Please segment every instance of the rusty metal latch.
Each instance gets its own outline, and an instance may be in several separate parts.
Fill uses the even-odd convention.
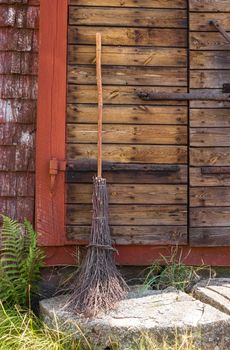
[[[66,169],[66,161],[64,160],[59,160],[55,158],[51,158],[53,159],[50,159],[49,166],[50,184],[50,191],[52,194],[55,186],[57,176],[59,172],[67,170]]]
[[[211,92],[195,91],[195,90],[188,93],[182,93],[154,92],[145,92],[145,91],[137,93],[138,97],[145,101],[158,100],[183,100],[181,101],[188,100],[204,100],[225,101],[230,101],[230,97],[229,93],[224,93],[224,89],[223,87],[222,93],[218,93],[210,91]]]

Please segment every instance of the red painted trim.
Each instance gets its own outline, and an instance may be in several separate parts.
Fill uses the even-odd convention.
[[[178,248],[178,258],[181,254],[181,261],[188,265],[203,265],[203,264],[211,266],[230,266],[230,247],[200,248],[193,248],[187,246]],[[127,265],[131,266],[133,265],[146,266],[152,264],[154,260],[161,258],[161,256],[169,257],[172,251],[172,247],[168,246],[164,247],[160,246],[117,246],[119,253],[116,257],[116,262],[121,265]],[[57,265],[71,265],[76,264],[76,246],[62,246],[58,247],[46,247],[45,250],[47,258],[46,262],[48,266]]]
[[[49,163],[50,159],[65,160],[65,154],[66,86],[67,52],[67,38],[68,0],[40,0],[40,24],[39,35],[40,35],[39,52],[38,103],[37,125],[36,142],[36,198],[35,221],[36,229],[39,234],[39,244],[45,246],[56,246],[64,244],[65,231],[64,227],[65,215],[64,205],[65,201],[64,197],[65,193],[64,188],[64,172],[58,172],[55,181],[53,192],[51,192],[49,169]]]

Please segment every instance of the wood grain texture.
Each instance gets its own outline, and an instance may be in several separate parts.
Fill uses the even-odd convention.
[[[163,9],[153,9],[133,8],[127,8],[93,7],[89,7],[87,8],[83,7],[69,6],[69,24],[72,25],[103,26],[133,27],[170,28],[186,28],[187,24],[187,14],[185,10]]]
[[[216,32],[191,32],[190,35],[190,49],[195,50],[230,50],[230,43],[227,42],[220,33]]]
[[[72,5],[91,6],[98,6],[125,7],[137,7],[145,8],[143,7],[152,8],[186,8],[187,4],[186,0],[160,0],[162,1],[156,0],[122,0],[122,2],[119,0],[109,0],[111,1],[105,0],[70,0],[70,4]]]
[[[198,208],[190,208],[190,219],[191,227],[207,227],[230,226],[230,207],[212,207],[206,208],[200,207]]]
[[[202,146],[209,146],[213,147],[218,146],[230,146],[230,128],[222,128],[218,127],[220,128],[190,128],[190,145],[193,146],[197,147]]]
[[[207,228],[191,228],[190,231],[190,242],[191,246],[196,247],[225,247],[230,246],[230,227],[209,227]]]
[[[214,101],[202,100],[200,101],[190,101],[190,108],[229,108],[230,106],[230,101]],[[217,94],[222,94],[222,89],[213,89],[215,88],[211,89],[211,92]],[[199,88],[195,89],[198,92],[196,93],[201,92],[209,93],[210,91],[210,89],[197,89]],[[193,89],[190,89],[190,91],[193,91]],[[229,95],[227,94],[226,94],[227,96]]]
[[[217,147],[205,148],[199,147],[201,148],[190,148],[190,161],[191,161],[190,165],[195,166],[228,166],[230,163],[230,151],[229,147]]]
[[[166,124],[181,125],[187,124],[187,107],[177,107],[169,106],[165,107],[161,106],[152,106],[144,105],[128,106],[105,105],[103,108],[103,124],[130,124],[143,125],[147,124],[151,125],[158,124],[162,125]],[[97,105],[69,104],[67,107],[67,123],[97,123]],[[224,121],[226,119],[223,117]]]
[[[198,207],[200,206],[205,207],[226,206],[230,206],[230,188],[228,187],[201,187],[197,188],[191,188],[190,191],[190,205],[193,207]]]
[[[104,145],[103,150],[103,160],[107,161],[106,160],[114,162],[122,162],[127,163],[131,162],[136,163],[148,163],[171,164],[175,163],[182,164],[186,164],[187,160],[187,146],[154,146],[154,147],[147,145],[118,145]],[[74,145],[67,145],[67,156],[69,160],[86,159],[96,159],[96,152],[95,145],[83,144],[76,144]]]
[[[201,89],[206,88],[211,89],[209,88],[215,89],[222,88],[223,84],[228,83],[230,82],[230,70],[190,70],[190,87],[192,88],[196,88]]]
[[[193,127],[230,127],[230,113],[229,109],[212,109],[208,108],[210,109],[190,109],[190,126]]]
[[[103,100],[105,105],[110,104],[119,104],[126,105],[130,104],[139,105],[160,105],[187,105],[187,102],[169,101],[151,101],[144,101],[138,97],[138,93],[144,91],[148,92],[154,91],[159,92],[163,91],[168,92],[185,92],[186,88],[172,87],[160,87],[152,88],[154,87],[122,86],[103,86]],[[68,84],[68,93],[67,97],[68,99],[68,103],[96,103],[97,101],[96,84],[95,86],[87,85],[74,85]]]
[[[119,124],[115,125],[110,125],[108,124],[103,126],[102,136],[103,140],[103,144],[122,144],[120,143],[129,144],[142,144],[181,145],[187,145],[187,126],[168,126],[154,125],[156,126],[149,125],[145,126],[141,125],[136,126]],[[97,124],[67,124],[67,143],[97,143]]]
[[[190,171],[190,186],[230,186],[230,175],[228,174],[203,174],[200,167],[196,168],[190,168],[189,173]]]
[[[183,185],[162,185],[132,184],[113,184],[108,184],[109,202],[111,204],[185,204],[187,201],[187,186]],[[92,201],[92,184],[69,184],[67,187],[67,203],[73,203],[90,204]]]
[[[193,11],[211,11],[216,12],[220,11],[221,12],[230,11],[230,5],[229,0],[190,0],[190,10]]]
[[[110,225],[169,225],[186,225],[187,217],[187,207],[184,205],[178,205],[180,206],[172,205],[169,206],[165,205],[110,205],[109,219]],[[66,221],[67,225],[90,225],[92,218],[92,206],[87,204],[76,204],[74,205],[67,205],[67,216]]]
[[[193,69],[202,69],[200,68],[209,69],[230,69],[230,66],[229,53],[224,51],[190,51],[190,68]]]
[[[182,48],[187,46],[186,37],[186,29],[164,29],[142,28],[133,28],[103,27],[89,27],[81,26],[77,27],[73,26],[69,26],[68,43],[71,44],[95,44],[95,35],[97,31],[101,32],[102,36],[102,45],[110,45],[117,46],[115,45],[128,46],[158,46],[175,47]]]
[[[193,31],[216,31],[215,27],[209,23],[213,19],[216,20],[224,27],[226,31],[230,31],[230,20],[229,13],[219,13],[215,11],[215,13],[206,12],[199,13],[191,12],[190,15],[190,30]],[[218,7],[218,6],[219,5],[215,6]]]
[[[109,65],[118,66],[116,65],[141,66],[152,67],[156,66],[185,67],[187,54],[185,49],[175,48],[140,47],[110,46],[103,46],[102,49],[102,65]],[[85,64],[95,64],[95,46],[83,45],[68,45],[68,65]]]
[[[111,235],[113,240],[114,244],[123,245],[137,244],[146,245],[153,245],[157,244],[162,245],[176,244],[183,245],[187,243],[187,226],[110,226]],[[67,235],[67,239],[72,240],[87,241],[89,238],[90,230],[90,226],[67,226],[66,229]]]
[[[104,176],[106,177],[107,183],[111,183],[142,184],[187,184],[187,165],[178,165],[178,171],[174,172],[170,172],[166,170],[161,172],[151,171],[115,171],[117,172],[111,171],[104,171]],[[81,172],[76,170],[74,171],[70,171],[68,170],[66,174],[66,183],[90,183],[95,175],[96,171]],[[160,165],[163,167],[165,165]]]
[[[108,85],[130,85],[155,86],[153,85],[162,86],[187,86],[187,70],[183,68],[162,68],[142,67],[114,66],[106,67],[106,66],[102,68],[103,82],[103,86]],[[82,85],[89,84],[95,84],[96,80],[95,73],[95,67],[91,67],[85,66],[79,65],[81,66],[69,66],[68,71],[68,82],[72,84],[78,84]]]

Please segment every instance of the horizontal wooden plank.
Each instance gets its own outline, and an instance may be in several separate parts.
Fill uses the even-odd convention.
[[[198,207],[200,206],[204,207],[215,206],[230,206],[230,188],[228,187],[200,187],[198,188],[190,188],[190,206],[193,207]]]
[[[150,105],[187,105],[187,102],[171,101],[144,101],[137,96],[139,92],[147,91],[148,92],[155,91],[162,92],[160,91],[171,92],[185,92],[186,88],[172,87],[159,87],[155,88],[151,87],[119,86],[103,86],[103,100],[105,105],[118,104],[116,105],[123,104],[121,105],[129,104],[142,105],[146,104]],[[97,103],[97,90],[96,86],[86,85],[74,85],[68,84],[68,94],[67,98],[69,103]]]
[[[126,8],[94,7],[89,7],[87,8],[83,7],[69,6],[69,24],[72,25],[103,26],[136,27],[152,27],[163,28],[186,28],[187,24],[187,13],[185,10],[165,9],[158,9],[130,8]]]
[[[103,171],[105,178],[106,176],[107,183],[112,183],[143,184],[187,184],[187,165],[182,165],[178,166],[178,171],[174,172],[167,171],[168,165],[161,165],[162,168],[166,167],[165,171],[129,171],[125,170],[115,171]],[[77,169],[73,171],[69,170],[66,173],[66,183],[90,183],[93,177],[96,173],[96,166],[95,169],[87,172],[83,172],[77,171]]]
[[[102,44],[106,45],[137,46],[143,46],[178,47],[187,47],[186,30],[184,29],[175,29],[141,28],[133,28],[103,27],[89,27],[81,26],[77,27],[73,26],[69,26],[68,41],[69,44],[95,44],[95,38],[96,32],[100,32],[102,36]]]
[[[228,109],[190,109],[190,126],[193,127],[200,127],[204,126],[209,127],[230,127],[230,110]]]
[[[129,85],[162,86],[187,86],[187,70],[184,68],[158,68],[146,67],[108,66],[102,67],[103,85]],[[96,76],[95,67],[84,66],[80,65],[81,66],[68,66],[68,82],[72,84],[79,84],[83,85],[90,84],[96,84]]]
[[[103,160],[108,161],[130,163],[128,162],[137,163],[147,163],[170,164],[186,164],[187,160],[187,146],[162,146],[134,145],[109,145],[107,144],[103,146],[103,153],[102,151]],[[97,155],[97,148],[95,145],[83,144],[77,144],[73,145],[67,145],[67,160],[88,159],[96,159]]]
[[[108,184],[109,204],[187,204],[187,185],[162,185],[132,184]],[[71,203],[90,204],[92,201],[92,192],[93,188],[92,184],[69,184],[67,187],[67,203]]]
[[[197,147],[202,146],[230,146],[230,128],[190,128],[190,145],[193,146]]]
[[[190,68],[194,69],[198,69],[202,68],[207,69],[230,69],[230,66],[229,53],[224,51],[190,51]]]
[[[191,227],[206,227],[215,226],[213,227],[220,226],[230,226],[230,207],[212,207],[206,208],[201,207],[197,208],[190,208],[190,219]]]
[[[168,48],[135,47],[109,46],[102,46],[102,65],[113,65],[144,66],[153,67],[155,66],[186,67],[187,61],[187,54],[186,49]],[[68,64],[72,65],[81,64],[94,64],[96,57],[95,50],[95,46],[83,45],[68,45]]]
[[[121,245],[139,244],[144,245],[156,245],[154,244],[163,245],[175,244],[184,245],[187,243],[187,226],[110,226],[111,235],[114,244]],[[86,241],[89,239],[90,230],[90,226],[67,226],[66,231],[67,239],[71,240]]]
[[[230,174],[216,174],[208,173],[210,174],[205,174],[202,172],[200,167],[198,168],[190,168],[189,173],[190,171],[190,186],[230,186]],[[214,169],[217,167],[213,167]]]
[[[201,148],[190,148],[190,161],[192,166],[222,166],[220,165],[226,166],[230,165],[230,148],[228,147],[219,147],[203,148],[199,147]]]
[[[197,88],[201,89],[206,88],[212,88],[216,89],[224,87],[223,86],[223,84],[228,83],[230,82],[230,70],[190,70],[190,87],[193,88]],[[230,57],[230,52],[229,55]]]
[[[91,6],[98,6],[125,7],[139,7],[144,8],[142,7],[153,8],[186,8],[187,6],[187,1],[185,0],[160,0],[162,1],[156,0],[103,0],[70,0],[70,4],[72,5]],[[229,0],[224,0],[227,1]]]
[[[220,33],[216,32],[191,32],[190,35],[190,49],[195,50],[230,50],[230,43],[227,42]]]
[[[122,144],[120,143],[129,144],[149,144],[178,145],[187,145],[187,126],[178,126],[146,125],[147,126],[140,125],[136,126],[119,124],[115,125],[107,124],[108,125],[103,125],[103,129],[102,133],[103,143]],[[67,143],[97,143],[97,138],[98,132],[96,124],[67,124]]]
[[[110,205],[109,212],[109,223],[112,225],[179,225],[186,225],[187,219],[187,206],[183,205],[138,205]],[[67,217],[66,221],[67,225],[90,225],[92,218],[92,206],[87,204],[73,204],[71,205],[67,205]]]
[[[212,227],[207,228],[203,227],[205,228],[190,228],[189,235],[190,246],[196,247],[194,246],[200,247],[218,247],[230,246],[230,227],[216,227],[212,228]]]
[[[218,21],[225,29],[226,30],[230,30],[230,20],[229,13],[220,13],[216,12],[212,14],[213,13],[207,12],[208,13],[203,12],[201,13],[197,12],[197,13],[190,12],[190,30],[195,31],[216,31],[216,28],[212,25],[214,24],[210,24],[210,20],[214,19]]]
[[[112,106],[105,105],[103,108],[103,124],[143,124],[174,124],[187,124],[187,107],[179,107],[167,106],[165,107],[137,105],[138,106],[120,106],[110,105]],[[93,105],[69,104],[67,107],[67,122],[72,123],[97,123],[97,105]]]
[[[190,10],[193,11],[211,11],[215,12],[222,11],[230,11],[230,5],[229,0],[190,0]]]

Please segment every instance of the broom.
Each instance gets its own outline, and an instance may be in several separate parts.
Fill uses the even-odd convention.
[[[72,294],[67,305],[77,313],[88,317],[97,315],[98,311],[105,311],[114,307],[115,303],[123,298],[128,288],[120,273],[117,269],[115,264],[113,255],[116,250],[112,247],[112,243],[108,221],[108,197],[107,192],[106,179],[102,177],[102,111],[103,105],[102,88],[101,65],[101,34],[96,32],[96,72],[98,95],[98,147],[97,176],[93,180],[93,195],[92,199],[93,209],[93,213],[91,231],[89,243],[86,254],[81,265]]]

